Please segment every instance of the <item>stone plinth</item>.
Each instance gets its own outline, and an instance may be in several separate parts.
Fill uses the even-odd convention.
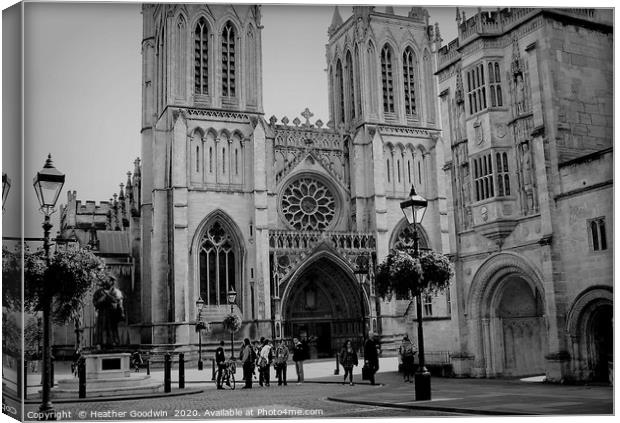
[[[161,392],[163,386],[161,382],[153,380],[149,375],[130,372],[130,353],[102,353],[85,355],[86,373],[86,397],[123,396]],[[61,379],[51,392],[53,398],[79,398],[79,379],[75,377],[71,379]]]
[[[87,379],[103,379],[129,377],[130,373],[130,353],[110,353],[108,354],[91,354],[85,355]]]

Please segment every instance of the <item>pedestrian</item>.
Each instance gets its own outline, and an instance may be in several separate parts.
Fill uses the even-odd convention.
[[[223,389],[222,382],[222,378],[226,365],[226,361],[224,347],[225,342],[221,339],[219,346],[216,350],[215,355],[215,360],[217,367],[217,376],[216,385],[217,389]]]
[[[134,368],[134,372],[139,372],[140,367],[143,363],[143,361],[141,355],[138,351],[134,351],[132,354],[131,359],[132,365]]]
[[[258,380],[255,370],[258,366],[258,358],[260,354],[261,345],[259,345],[259,341],[255,340],[254,340],[252,344],[252,350],[254,367],[253,374],[252,373],[253,378]]]
[[[273,360],[272,344],[270,340],[266,339],[263,342],[263,346],[260,353],[259,360],[259,386],[270,386],[270,366]]]
[[[399,348],[399,354],[401,358],[402,362],[403,374],[404,382],[413,383],[414,363],[414,357],[417,351],[415,346],[409,339],[408,335],[405,335]]]
[[[377,342],[375,339],[375,334],[371,332],[369,336],[364,345],[364,353],[365,367],[369,368],[370,377],[369,378],[371,385],[375,385],[375,374],[379,368],[379,362],[378,358],[379,352],[379,347]]]
[[[243,369],[243,377],[245,381],[245,385],[241,389],[252,389],[252,376],[254,369],[254,358],[253,349],[248,338],[244,338],[244,346],[241,352],[240,357],[242,363]]]
[[[274,367],[276,371],[276,376],[278,380],[278,385],[280,386],[283,384],[285,387],[287,384],[287,362],[289,354],[289,350],[284,341],[281,338],[277,340],[277,345],[274,356]]]
[[[297,384],[302,384],[304,381],[304,377],[303,364],[306,357],[306,350],[303,345],[298,338],[293,338],[293,361],[295,362],[295,366],[297,375]]]
[[[352,373],[353,371],[353,367],[358,365],[358,359],[357,354],[353,348],[351,340],[347,340],[344,345],[340,353],[340,363],[343,367],[345,372],[344,373],[343,385],[345,384],[348,376],[349,376],[349,380],[350,386],[354,386]]]

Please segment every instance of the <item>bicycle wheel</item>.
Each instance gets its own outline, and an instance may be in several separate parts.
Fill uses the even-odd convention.
[[[215,374],[215,379],[214,379],[216,386],[217,389],[218,387],[218,380],[220,380],[221,384],[224,385],[224,383],[226,375],[221,373],[222,371],[219,369],[218,369]]]
[[[236,385],[235,376],[233,372],[229,373],[230,377],[230,389],[233,390],[234,390]]]

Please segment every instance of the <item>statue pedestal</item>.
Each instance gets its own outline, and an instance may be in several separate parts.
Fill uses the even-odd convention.
[[[149,375],[138,373],[132,373],[130,367],[130,353],[100,353],[85,355],[86,373],[86,397],[124,396],[162,392],[163,383],[153,380]],[[71,379],[61,379],[55,387],[51,389],[52,398],[79,398],[79,379],[75,377]]]
[[[130,360],[131,354],[127,353],[111,353],[109,354],[93,354],[85,355],[87,381],[90,379],[102,379],[128,377],[130,376]]]

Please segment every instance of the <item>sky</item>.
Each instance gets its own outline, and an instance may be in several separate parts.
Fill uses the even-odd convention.
[[[14,180],[3,217],[3,236],[19,236],[19,184],[24,183],[24,236],[41,236],[42,217],[38,212],[38,204],[30,180],[42,167],[49,152],[56,167],[67,175],[59,203],[65,204],[68,190],[75,190],[80,200],[108,200],[126,180],[126,172],[133,169],[133,160],[140,155],[141,101],[141,53],[142,17],[138,3],[52,3],[27,3],[25,15],[24,74],[24,181],[20,181],[19,134],[3,129],[3,170]],[[314,113],[313,120],[328,121],[325,46],[334,8],[330,5],[263,5],[262,12],[263,93],[265,117],[275,116],[279,119],[286,115],[291,121],[307,107]],[[455,8],[430,6],[430,23],[438,22],[445,45],[456,37]],[[3,119],[19,120],[17,101],[3,96]],[[18,95],[18,85],[9,79],[5,70],[2,85],[7,93]],[[339,6],[344,21],[351,15],[351,5]],[[3,37],[3,56],[16,46]],[[397,14],[406,14],[410,6],[395,9]],[[1,0],[3,9],[13,2]],[[475,9],[466,8],[468,18]],[[52,234],[59,228],[55,220]]]

